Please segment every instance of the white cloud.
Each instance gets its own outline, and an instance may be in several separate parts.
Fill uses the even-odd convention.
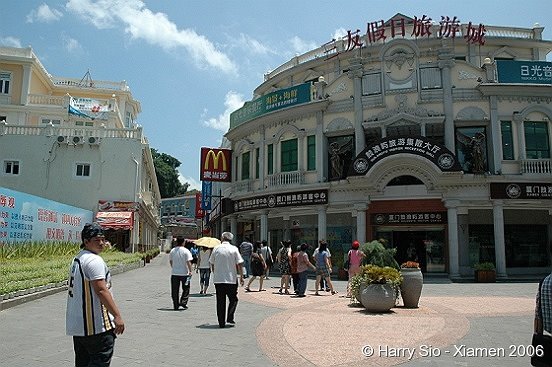
[[[213,117],[203,121],[204,124],[209,127],[220,131],[227,132],[229,128],[230,124],[230,114],[236,110],[242,107],[244,103],[244,99],[242,95],[233,91],[229,91],[226,95],[224,104],[226,108],[224,112],[217,117]],[[208,111],[206,109],[202,117],[203,118],[207,115]]]
[[[188,191],[190,191],[194,189],[197,190],[201,191],[202,190],[202,186],[200,181],[197,180],[190,177],[186,177],[179,173],[179,181],[183,184],[187,183],[189,184]]]
[[[296,54],[302,54],[308,51],[318,48],[321,45],[317,45],[315,42],[311,41],[307,41],[303,40],[297,36],[294,36],[289,42],[291,43],[293,50]]]
[[[48,23],[59,21],[63,15],[63,13],[56,9],[52,9],[46,4],[44,3],[36,9],[31,10],[26,19],[27,23],[39,22]]]
[[[237,41],[243,48],[250,51],[255,54],[259,54],[263,55],[270,54],[276,54],[276,52],[270,49],[263,44],[259,41],[255,39],[248,35],[241,33],[239,38]]]
[[[166,14],[153,12],[147,8],[142,0],[69,0],[65,6],[68,10],[77,14],[91,23],[96,27],[101,29],[115,27],[120,23],[125,27],[125,32],[130,34],[131,38],[144,40],[150,44],[158,46],[165,50],[170,50],[182,47],[190,54],[195,61],[197,66],[201,68],[205,64],[229,74],[237,74],[237,67],[226,54],[218,50],[215,45],[204,36],[197,33],[191,29],[178,29],[177,25],[170,20]]]
[[[22,46],[20,40],[14,37],[9,36],[7,37],[0,37],[0,45],[10,47],[21,48]]]
[[[80,43],[76,40],[70,37],[71,36],[62,35],[62,39],[66,50],[71,53],[74,53],[83,51],[83,48]]]
[[[339,28],[335,30],[333,35],[332,35],[330,40],[327,41],[329,41],[332,39],[338,40],[346,36],[347,36],[348,32],[343,28]]]

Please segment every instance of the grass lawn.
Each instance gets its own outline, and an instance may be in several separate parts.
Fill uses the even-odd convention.
[[[72,258],[80,251],[79,245],[70,243],[25,243],[21,244],[0,244],[0,295],[53,283],[57,283],[67,280]],[[107,263],[110,268],[139,261],[145,255],[141,253],[128,254],[116,250],[106,250],[101,255]]]

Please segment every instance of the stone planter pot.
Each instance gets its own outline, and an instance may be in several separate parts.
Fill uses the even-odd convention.
[[[401,296],[403,300],[404,307],[409,308],[417,308],[421,294],[423,286],[423,275],[420,269],[412,268],[402,268],[400,272],[403,278],[403,281],[400,286]]]
[[[388,312],[391,308],[395,306],[395,292],[392,286],[388,284],[372,284],[368,285],[364,285],[360,287],[360,301],[367,311],[372,312]]]

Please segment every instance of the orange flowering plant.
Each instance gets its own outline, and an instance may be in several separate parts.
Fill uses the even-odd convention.
[[[402,263],[400,267],[403,268],[412,268],[419,269],[419,263],[415,261],[407,261],[403,263]]]

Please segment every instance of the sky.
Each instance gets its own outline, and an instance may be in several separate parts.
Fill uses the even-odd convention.
[[[230,113],[252,99],[253,90],[263,82],[263,75],[294,57],[320,46],[334,38],[346,35],[348,30],[366,32],[367,23],[388,19],[397,13],[420,18],[425,15],[438,22],[442,16],[457,17],[463,23],[531,28],[536,22],[545,27],[543,38],[552,41],[552,0],[499,1],[435,1],[413,0],[394,1],[360,0],[347,2],[336,0],[285,0],[275,1],[253,0],[20,0],[0,0],[5,15],[0,25],[0,46],[31,47],[49,73],[57,77],[82,78],[89,70],[92,79],[107,81],[127,81],[134,98],[140,101],[142,110],[136,121],[142,126],[152,148],[175,157],[182,163],[178,169],[181,181],[190,183],[189,189],[201,189],[199,165],[201,147],[219,147],[223,136],[228,130]]]

